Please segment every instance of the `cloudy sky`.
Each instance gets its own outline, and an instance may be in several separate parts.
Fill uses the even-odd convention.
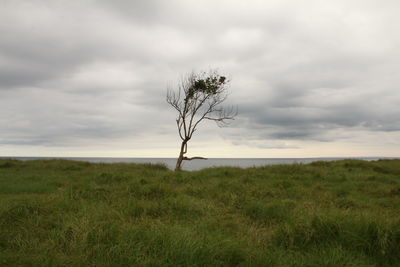
[[[211,121],[202,123],[189,145],[189,155],[213,157],[310,157],[349,156],[400,156],[400,16],[400,2],[396,0],[304,0],[246,0],[145,0],[141,1],[105,0],[20,0],[0,0],[0,156],[94,156],[117,157],[177,157],[180,140],[177,133],[174,110],[165,102],[166,88],[175,86],[182,75],[188,72],[216,68],[231,79],[229,104],[237,105],[240,113],[230,127],[219,128]]]

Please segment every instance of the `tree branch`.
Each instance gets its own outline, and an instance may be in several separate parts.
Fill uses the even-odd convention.
[[[207,160],[207,158],[201,157],[183,157],[183,160],[190,160],[188,161],[195,159],[200,159]]]

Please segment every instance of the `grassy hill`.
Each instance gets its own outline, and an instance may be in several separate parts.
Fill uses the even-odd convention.
[[[190,172],[172,172],[162,165],[146,164],[99,164],[61,160],[42,160],[32,161],[0,160],[0,266],[251,266],[400,266],[400,160],[383,160],[371,162],[348,160],[329,162],[316,162],[305,165],[278,165],[244,169],[228,167],[213,168]]]

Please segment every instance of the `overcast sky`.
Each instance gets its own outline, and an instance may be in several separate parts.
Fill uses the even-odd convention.
[[[189,156],[224,157],[269,157],[400,156],[400,0],[307,0],[303,1],[267,0],[260,1],[210,0],[152,0],[134,1],[112,0],[53,0],[49,1],[21,0],[0,0],[0,156],[94,156],[117,157],[176,157],[179,151],[179,141],[175,121],[176,113],[165,101],[167,86],[174,86],[182,75],[189,72],[216,68],[231,79],[229,103],[239,106],[239,115],[230,127],[218,128],[211,120],[202,123],[189,145]]]

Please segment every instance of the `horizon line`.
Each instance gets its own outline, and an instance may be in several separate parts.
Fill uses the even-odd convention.
[[[361,158],[383,158],[387,159],[396,158],[400,158],[400,156],[324,156],[322,157],[210,157],[205,159],[337,159],[343,159],[350,158],[348,159]],[[116,159],[175,159],[178,157],[118,157],[96,156],[84,156],[86,157],[78,156],[0,156],[1,159],[24,158],[52,158],[57,159],[57,158],[61,159],[70,158],[80,158],[84,159],[86,158],[111,159],[109,158]]]

